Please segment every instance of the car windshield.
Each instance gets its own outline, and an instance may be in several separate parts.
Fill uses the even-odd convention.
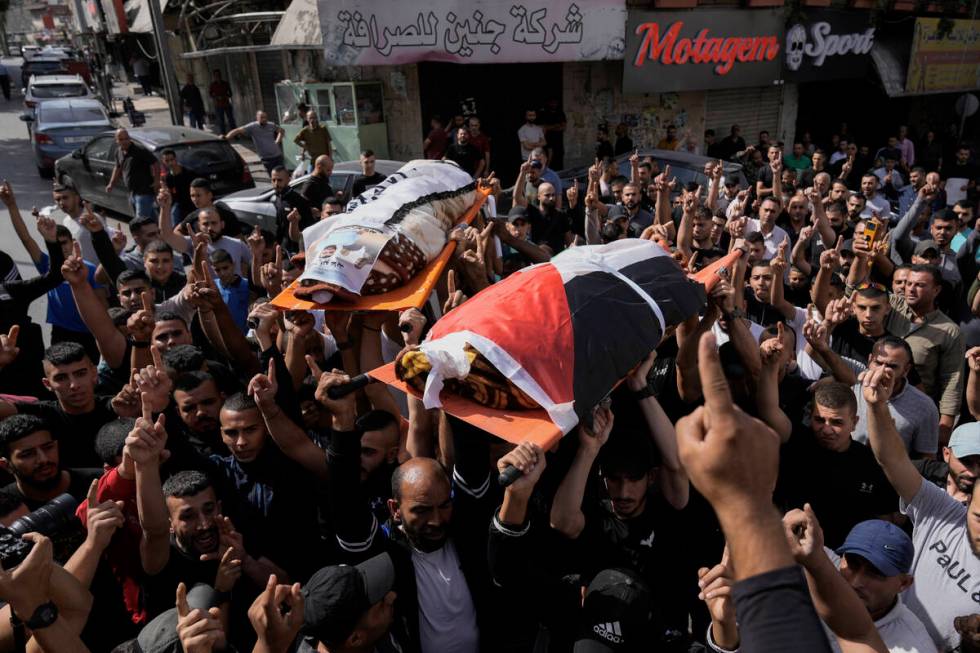
[[[36,74],[54,71],[59,71],[63,69],[62,63],[59,61],[29,61],[25,66],[28,72]]]
[[[77,123],[98,121],[108,123],[108,118],[100,107],[59,107],[55,108],[44,108],[41,117],[43,121],[50,123]]]
[[[86,92],[86,87],[82,84],[74,84],[69,83],[65,84],[47,84],[34,86],[31,91],[34,98],[59,98],[85,96]]]
[[[227,143],[220,141],[205,141],[207,142],[188,143],[169,146],[174,150],[181,165],[195,171],[203,172],[218,167],[222,167],[228,164],[235,163],[237,159],[234,149]]]

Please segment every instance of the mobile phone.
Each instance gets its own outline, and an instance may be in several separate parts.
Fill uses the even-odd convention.
[[[863,235],[869,246],[875,243],[879,230],[879,222],[873,218],[866,222]]]

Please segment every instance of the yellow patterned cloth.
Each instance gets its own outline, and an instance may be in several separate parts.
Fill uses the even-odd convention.
[[[477,351],[467,344],[464,349],[471,366],[470,372],[464,380],[446,379],[444,385],[445,389],[487,407],[503,410],[519,410],[539,408],[538,404],[497,370]],[[402,351],[396,359],[395,366],[397,377],[419,392],[423,392],[427,376],[431,366],[425,354],[417,348],[411,348]]]

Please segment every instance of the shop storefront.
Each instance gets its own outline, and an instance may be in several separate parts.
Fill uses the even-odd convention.
[[[727,135],[732,125],[739,125],[748,143],[763,129],[779,139],[783,131],[792,131],[793,112],[786,113],[786,87],[780,83],[784,28],[781,10],[707,9],[690,12],[631,12],[627,27],[627,44],[623,67],[623,88],[626,95],[648,97],[667,94],[701,98],[701,134],[705,128],[715,130],[718,138]]]
[[[567,113],[564,62],[619,60],[623,55],[623,28],[626,18],[625,2],[602,0],[573,0],[549,3],[522,4],[506,0],[436,0],[424,6],[376,0],[320,0],[319,15],[326,65],[349,71],[352,79],[384,81],[392,155],[405,151],[419,153],[431,116],[480,115],[483,131],[491,138],[492,168],[504,172],[518,169],[520,157],[516,134],[523,121],[525,108],[539,108],[554,97]],[[415,105],[414,116],[388,108],[388,102],[400,98]],[[388,70],[401,70],[393,79]],[[392,120],[396,113],[408,119]]]

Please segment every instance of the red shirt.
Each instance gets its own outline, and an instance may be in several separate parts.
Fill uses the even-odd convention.
[[[490,139],[485,134],[481,133],[475,137],[471,132],[469,142],[481,152],[485,155],[490,152]]]
[[[443,129],[432,129],[428,135],[429,145],[424,152],[424,158],[429,159],[441,159],[445,153],[449,140],[448,136]]]
[[[142,587],[141,582],[144,573],[139,551],[142,536],[137,507],[135,481],[122,478],[115,467],[103,475],[98,482],[97,498],[99,502],[110,501],[123,501],[124,526],[114,534],[110,543],[103,555],[107,558],[114,576],[122,588],[124,603],[134,624],[145,624],[147,620],[145,601],[142,596]],[[76,511],[76,515],[87,528],[87,502],[82,501]]]
[[[221,80],[212,82],[209,87],[209,94],[213,99],[216,108],[226,108],[230,106],[231,88],[225,80]]]

